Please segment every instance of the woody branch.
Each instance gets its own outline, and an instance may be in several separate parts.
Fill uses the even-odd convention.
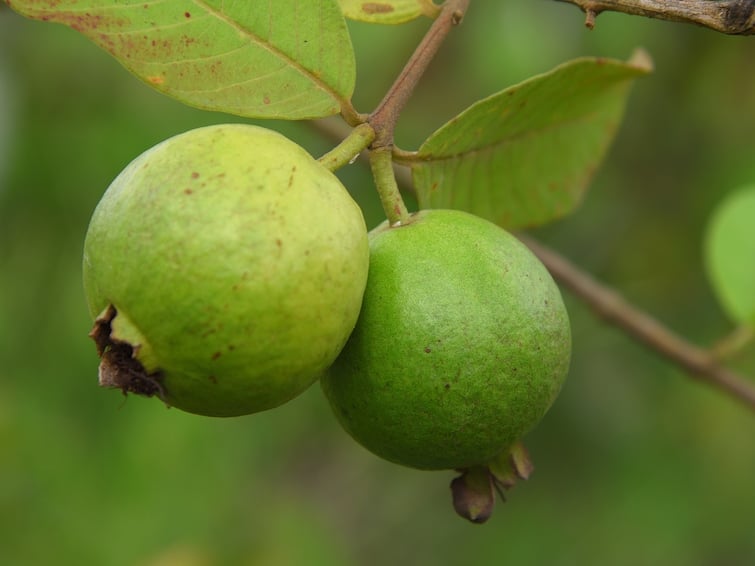
[[[755,0],[555,0],[576,5],[586,13],[586,25],[591,28],[595,25],[595,18],[602,12],[607,11],[622,12],[628,14],[673,21],[697,24],[725,34],[738,35],[755,35]]]

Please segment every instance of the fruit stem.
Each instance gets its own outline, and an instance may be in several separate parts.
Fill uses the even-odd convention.
[[[334,171],[354,161],[364,149],[365,149],[371,144],[375,137],[375,132],[371,125],[364,123],[353,129],[347,137],[333,149],[318,159],[321,164],[331,171]]]
[[[393,226],[404,224],[409,220],[409,214],[398,187],[392,163],[392,152],[390,147],[383,147],[370,151],[370,164],[383,209],[389,222]]]

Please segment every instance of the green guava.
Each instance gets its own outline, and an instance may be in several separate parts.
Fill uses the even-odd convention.
[[[357,320],[367,276],[369,248],[362,212],[337,178],[300,147],[278,133],[255,126],[235,124],[204,127],[170,138],[140,155],[113,181],[94,211],[84,245],[83,278],[90,314],[96,319],[92,334],[101,357],[99,383],[128,392],[159,396],[166,404],[193,413],[215,416],[235,416],[273,408],[293,398],[316,381],[341,350]]]
[[[571,343],[569,319],[558,288],[541,262],[516,238],[494,224],[464,212],[445,210],[420,211],[404,226],[381,225],[369,234],[371,254],[368,280],[359,320],[343,351],[320,382],[343,428],[367,449],[389,461],[420,469],[458,469],[489,465],[542,419],[562,387],[570,363]]]

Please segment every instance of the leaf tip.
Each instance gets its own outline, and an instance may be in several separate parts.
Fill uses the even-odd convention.
[[[637,48],[632,54],[628,61],[629,65],[647,74],[654,71],[654,62],[649,52],[642,48]]]

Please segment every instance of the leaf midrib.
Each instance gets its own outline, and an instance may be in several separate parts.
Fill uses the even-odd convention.
[[[342,109],[347,102],[340,94],[336,92],[326,83],[305,67],[282,51],[270,43],[264,41],[254,33],[233,20],[221,11],[216,10],[210,6],[203,0],[192,0],[194,4],[205,10],[210,15],[220,20],[234,29],[242,35],[248,37],[250,41],[262,47],[270,52],[275,56],[287,62],[288,65],[296,69],[299,73],[304,75],[321,90],[325,92],[335,99]]]

